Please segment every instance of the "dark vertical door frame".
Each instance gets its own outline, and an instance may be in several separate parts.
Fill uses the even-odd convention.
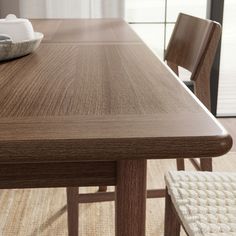
[[[218,48],[216,54],[214,62],[212,68],[210,81],[211,95],[211,111],[213,115],[217,116],[217,111],[218,91],[219,78],[220,66],[221,45],[222,40],[220,40]],[[218,22],[222,25],[223,25],[224,2],[224,0],[208,0],[207,5],[207,18]]]
[[[166,41],[167,27],[167,0],[165,0],[164,11],[165,12],[164,15],[164,41],[163,56],[163,60],[164,60],[166,49]]]

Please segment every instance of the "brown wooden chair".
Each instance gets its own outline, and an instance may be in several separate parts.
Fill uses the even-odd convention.
[[[210,75],[211,69],[221,32],[221,28],[219,24],[215,22],[198,18],[181,13],[178,18],[172,35],[165,55],[165,59],[172,70],[178,75],[178,66],[185,68],[191,72],[191,81],[187,84],[193,88],[196,95],[209,110],[210,108]],[[107,188],[106,186],[100,186],[97,193],[85,194],[79,194],[79,188],[67,188],[68,226],[69,236],[78,236],[78,203],[92,202],[111,201],[115,199],[115,192],[106,192]],[[191,161],[198,170],[212,170],[212,162],[210,158],[201,161],[200,164],[191,159]],[[147,198],[165,197],[165,189],[147,190]],[[184,169],[184,163],[183,159],[177,159],[177,169],[180,170]]]
[[[190,81],[183,81],[194,93],[205,106],[211,111],[210,84],[210,76],[211,70],[221,33],[221,27],[219,23],[209,20],[203,19],[180,13],[177,20],[165,54],[164,58],[170,68],[178,75],[179,75],[178,67],[181,67],[191,72],[191,76]],[[207,158],[205,159],[201,159],[200,163],[195,159],[189,159],[197,170],[212,171],[212,158]],[[184,159],[177,159],[177,170],[185,170]]]

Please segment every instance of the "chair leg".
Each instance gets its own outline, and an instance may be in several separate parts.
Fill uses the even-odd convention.
[[[78,207],[79,207],[78,200],[78,194],[79,190],[78,187],[69,187],[66,189],[67,193],[67,211],[68,217],[67,215],[68,227],[68,235],[71,236],[78,236],[78,224],[79,220]]]
[[[176,159],[177,169],[178,171],[183,170],[185,170],[185,166],[184,159]]]
[[[107,186],[99,186],[98,192],[106,192],[107,190]]]
[[[164,236],[180,236],[180,231],[181,225],[177,216],[172,202],[171,199],[170,194],[169,196],[168,191],[166,188],[165,206],[165,214],[164,231]]]
[[[203,171],[211,171],[213,170],[212,159],[213,158],[202,158],[204,159],[200,159],[200,164],[202,172]]]

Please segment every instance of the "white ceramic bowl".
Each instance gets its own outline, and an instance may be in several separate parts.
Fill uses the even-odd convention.
[[[26,19],[21,18],[17,18],[15,15],[11,14],[10,14],[4,19],[0,19],[0,34],[4,34],[9,36],[12,38],[13,42],[21,42],[27,40],[33,40],[35,36],[34,33],[33,27],[30,21]]]
[[[40,44],[40,43],[43,38],[43,34],[38,32],[34,32],[34,36],[32,40],[27,40],[19,42],[0,43],[0,62],[24,56],[31,53],[37,49]]]

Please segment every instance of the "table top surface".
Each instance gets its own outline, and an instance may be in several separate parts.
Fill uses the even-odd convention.
[[[33,162],[66,162],[86,160],[114,160],[147,158],[206,157],[216,156],[226,153],[232,145],[231,137],[209,112],[202,105],[160,59],[155,56],[123,20],[33,20],[35,31],[43,32],[45,37],[38,50],[34,53],[25,57],[0,64],[0,163]]]
[[[97,43],[95,44],[104,43],[130,43],[134,42],[138,43],[142,43],[140,39],[128,25],[125,21],[118,19],[89,19],[85,20],[81,19],[65,19],[61,20],[59,19],[55,20],[51,19],[49,20],[33,20],[33,23],[35,31],[42,32],[44,33],[44,42],[50,43]]]

